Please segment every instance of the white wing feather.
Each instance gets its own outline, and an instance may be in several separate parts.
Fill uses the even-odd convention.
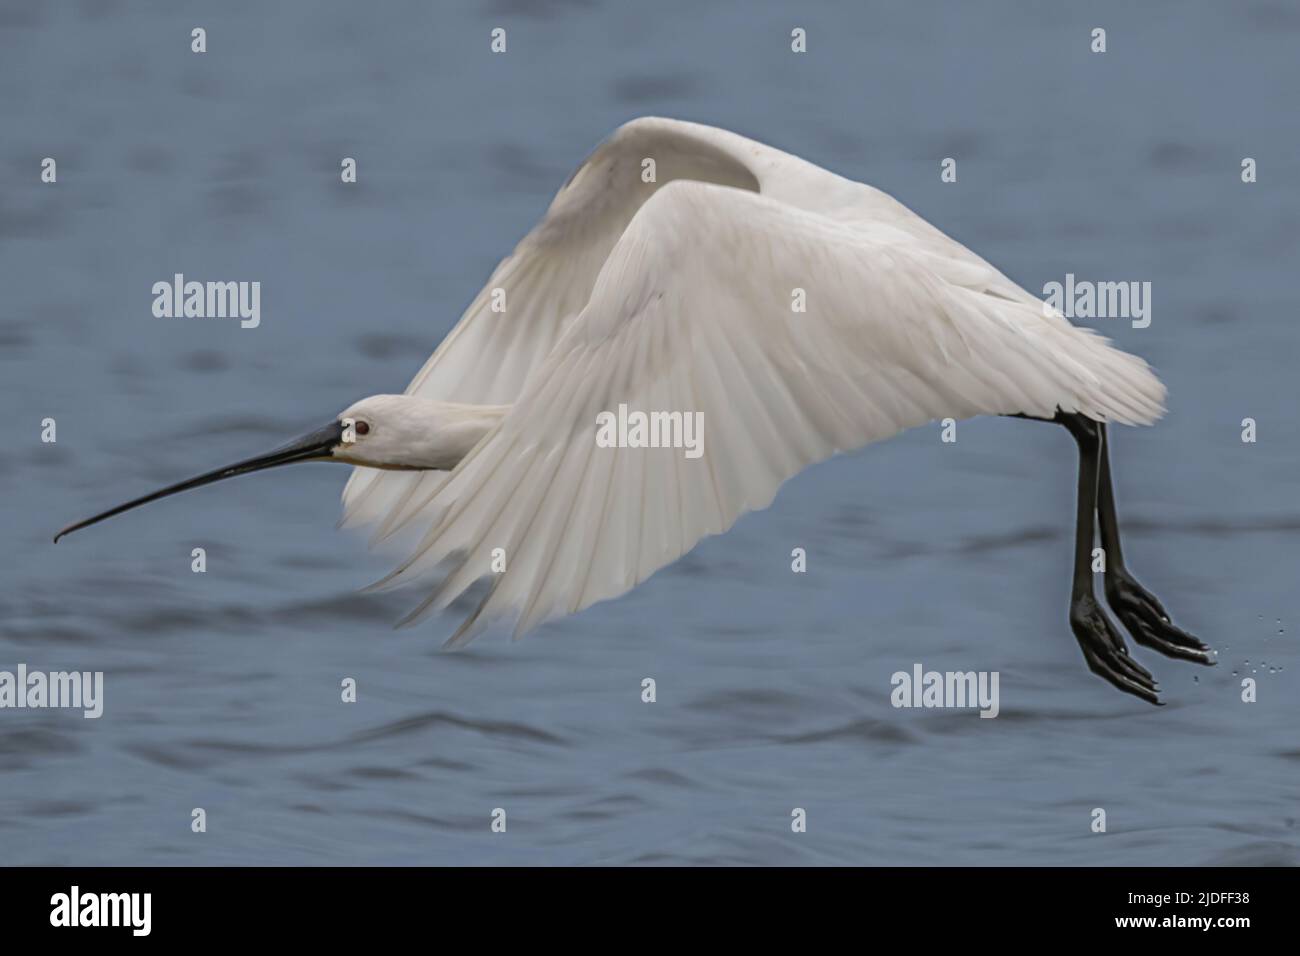
[[[568,323],[583,308],[608,253],[642,204],[667,182],[689,179],[760,190],[760,176],[780,165],[779,159],[802,162],[730,133],[697,124],[646,117],[621,126],[588,157],[554,198],[544,218],[495,269],[489,280],[407,388],[406,393],[426,398],[477,404],[510,404],[518,395],[529,373],[547,356]],[[393,529],[414,497],[426,495],[444,481],[444,473],[389,472],[357,467],[344,490],[344,525],[378,523],[378,537]],[[506,311],[492,311],[494,289],[504,290]],[[655,160],[654,180],[643,181],[643,159]],[[769,160],[755,163],[756,153],[771,154]]]
[[[812,463],[938,418],[1017,412],[1049,417],[1059,408],[1106,421],[1147,424],[1161,414],[1164,389],[1142,360],[1111,348],[1104,339],[1052,315],[972,254],[953,256],[945,242],[909,223],[844,220],[740,189],[694,182],[674,182],[643,203],[604,261],[587,303],[529,377],[506,417],[442,483],[409,501],[403,519],[424,532],[416,553],[381,584],[400,584],[442,567],[450,573],[408,620],[448,604],[489,570],[494,548],[504,549],[508,565],[454,641],[466,640],[495,616],[514,616],[518,635],[545,620],[624,593],[709,535],[723,532],[745,511],[767,507],[783,482]],[[624,403],[632,410],[703,413],[703,456],[687,460],[681,448],[601,448],[595,443],[597,416]],[[807,312],[791,311],[793,289],[805,289]]]

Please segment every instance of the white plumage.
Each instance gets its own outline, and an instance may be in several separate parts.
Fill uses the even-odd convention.
[[[883,193],[741,136],[699,124],[642,118],[620,128],[592,154],[556,196],[545,217],[502,263],[406,391],[409,396],[455,403],[510,406],[451,472],[356,469],[344,490],[345,524],[373,524],[380,539],[404,529],[419,532],[416,551],[379,585],[407,584],[441,568],[445,577],[406,621],[449,603],[481,576],[491,578],[487,596],[450,642],[464,642],[496,616],[515,617],[517,633],[625,592],[746,512],[768,506],[781,484],[810,464],[935,419],[1018,413],[1051,418],[1058,408],[1104,422],[1149,423],[1161,415],[1164,388],[1143,362],[1057,316],[979,257]],[[703,456],[689,460],[676,448],[597,448],[596,415],[619,407],[703,413]],[[654,159],[657,182],[642,182],[643,159]],[[504,289],[506,311],[491,311],[492,289]],[[792,311],[794,289],[805,290],[806,312]],[[505,553],[506,571],[490,570],[495,548]]]

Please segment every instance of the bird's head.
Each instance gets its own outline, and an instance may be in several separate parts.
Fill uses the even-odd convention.
[[[434,401],[403,395],[376,395],[359,401],[340,413],[333,421],[269,453],[211,471],[132,500],[61,530],[54,538],[55,542],[65,535],[154,500],[225,479],[287,464],[309,461],[333,461],[376,468],[403,470],[450,470],[499,420],[509,406],[473,406]]]
[[[338,444],[332,448],[331,458],[346,463],[384,469],[415,470],[445,469],[453,467],[459,456],[453,460],[446,452],[448,430],[453,427],[452,417],[442,413],[447,404],[404,395],[372,395],[353,404],[337,417],[341,430]]]

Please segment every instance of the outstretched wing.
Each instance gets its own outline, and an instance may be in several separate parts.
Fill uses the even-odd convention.
[[[494,270],[489,280],[407,388],[407,393],[427,398],[477,404],[509,404],[515,400],[529,375],[552,349],[563,330],[586,303],[598,273],[611,249],[642,204],[666,183],[687,178],[760,191],[763,178],[785,155],[730,133],[697,124],[646,117],[621,126],[591,154],[556,195],[543,219]],[[345,526],[381,521],[379,533],[391,529],[391,520],[416,494],[425,494],[443,481],[443,473],[389,472],[360,468],[354,470],[343,494]],[[654,161],[653,177],[648,179],[646,159]]]
[[[517,635],[542,621],[623,593],[710,535],[724,531],[745,511],[768,506],[782,482],[810,464],[937,418],[1018,412],[1051,417],[1058,408],[1125,423],[1148,423],[1160,414],[1164,388],[1141,360],[1111,348],[1097,335],[1043,312],[1041,304],[1000,294],[984,266],[897,242],[895,225],[849,224],[747,191],[689,181],[666,186],[642,206],[605,261],[587,303],[527,382],[504,420],[429,495],[411,502],[406,515],[424,534],[415,554],[381,584],[398,584],[440,567],[450,572],[409,619],[451,602],[479,577],[490,577],[490,592],[452,641],[464,640],[497,615],[515,616]],[[701,455],[691,458],[681,447],[599,447],[597,417],[622,405],[633,411],[675,413],[702,418]],[[506,571],[491,574],[493,552],[502,548]],[[806,312],[791,308],[801,289]]]
[[[567,326],[587,302],[604,261],[639,209],[664,185],[685,180],[712,183],[752,191],[839,222],[871,225],[883,240],[941,260],[946,271],[963,270],[970,286],[1016,301],[1036,301],[989,264],[883,192],[842,177],[792,155],[725,130],[685,121],[648,117],[625,123],[593,152],[554,198],[544,218],[497,268],[456,325],[408,386],[407,393],[435,399],[477,404],[509,404],[517,398],[529,375],[545,360]],[[377,524],[376,539],[388,533],[409,513],[412,502],[423,500],[443,482],[446,473],[385,471],[358,467],[343,492],[344,525]],[[504,311],[494,311],[494,295],[504,296]]]

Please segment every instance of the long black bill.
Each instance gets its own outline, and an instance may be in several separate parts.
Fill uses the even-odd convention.
[[[312,432],[268,454],[253,458],[189,479],[127,502],[102,513],[64,528],[53,537],[56,544],[63,536],[139,506],[170,495],[240,475],[296,462],[326,459],[330,457],[333,448],[340,444],[344,428],[341,422],[336,421],[327,426]]]

